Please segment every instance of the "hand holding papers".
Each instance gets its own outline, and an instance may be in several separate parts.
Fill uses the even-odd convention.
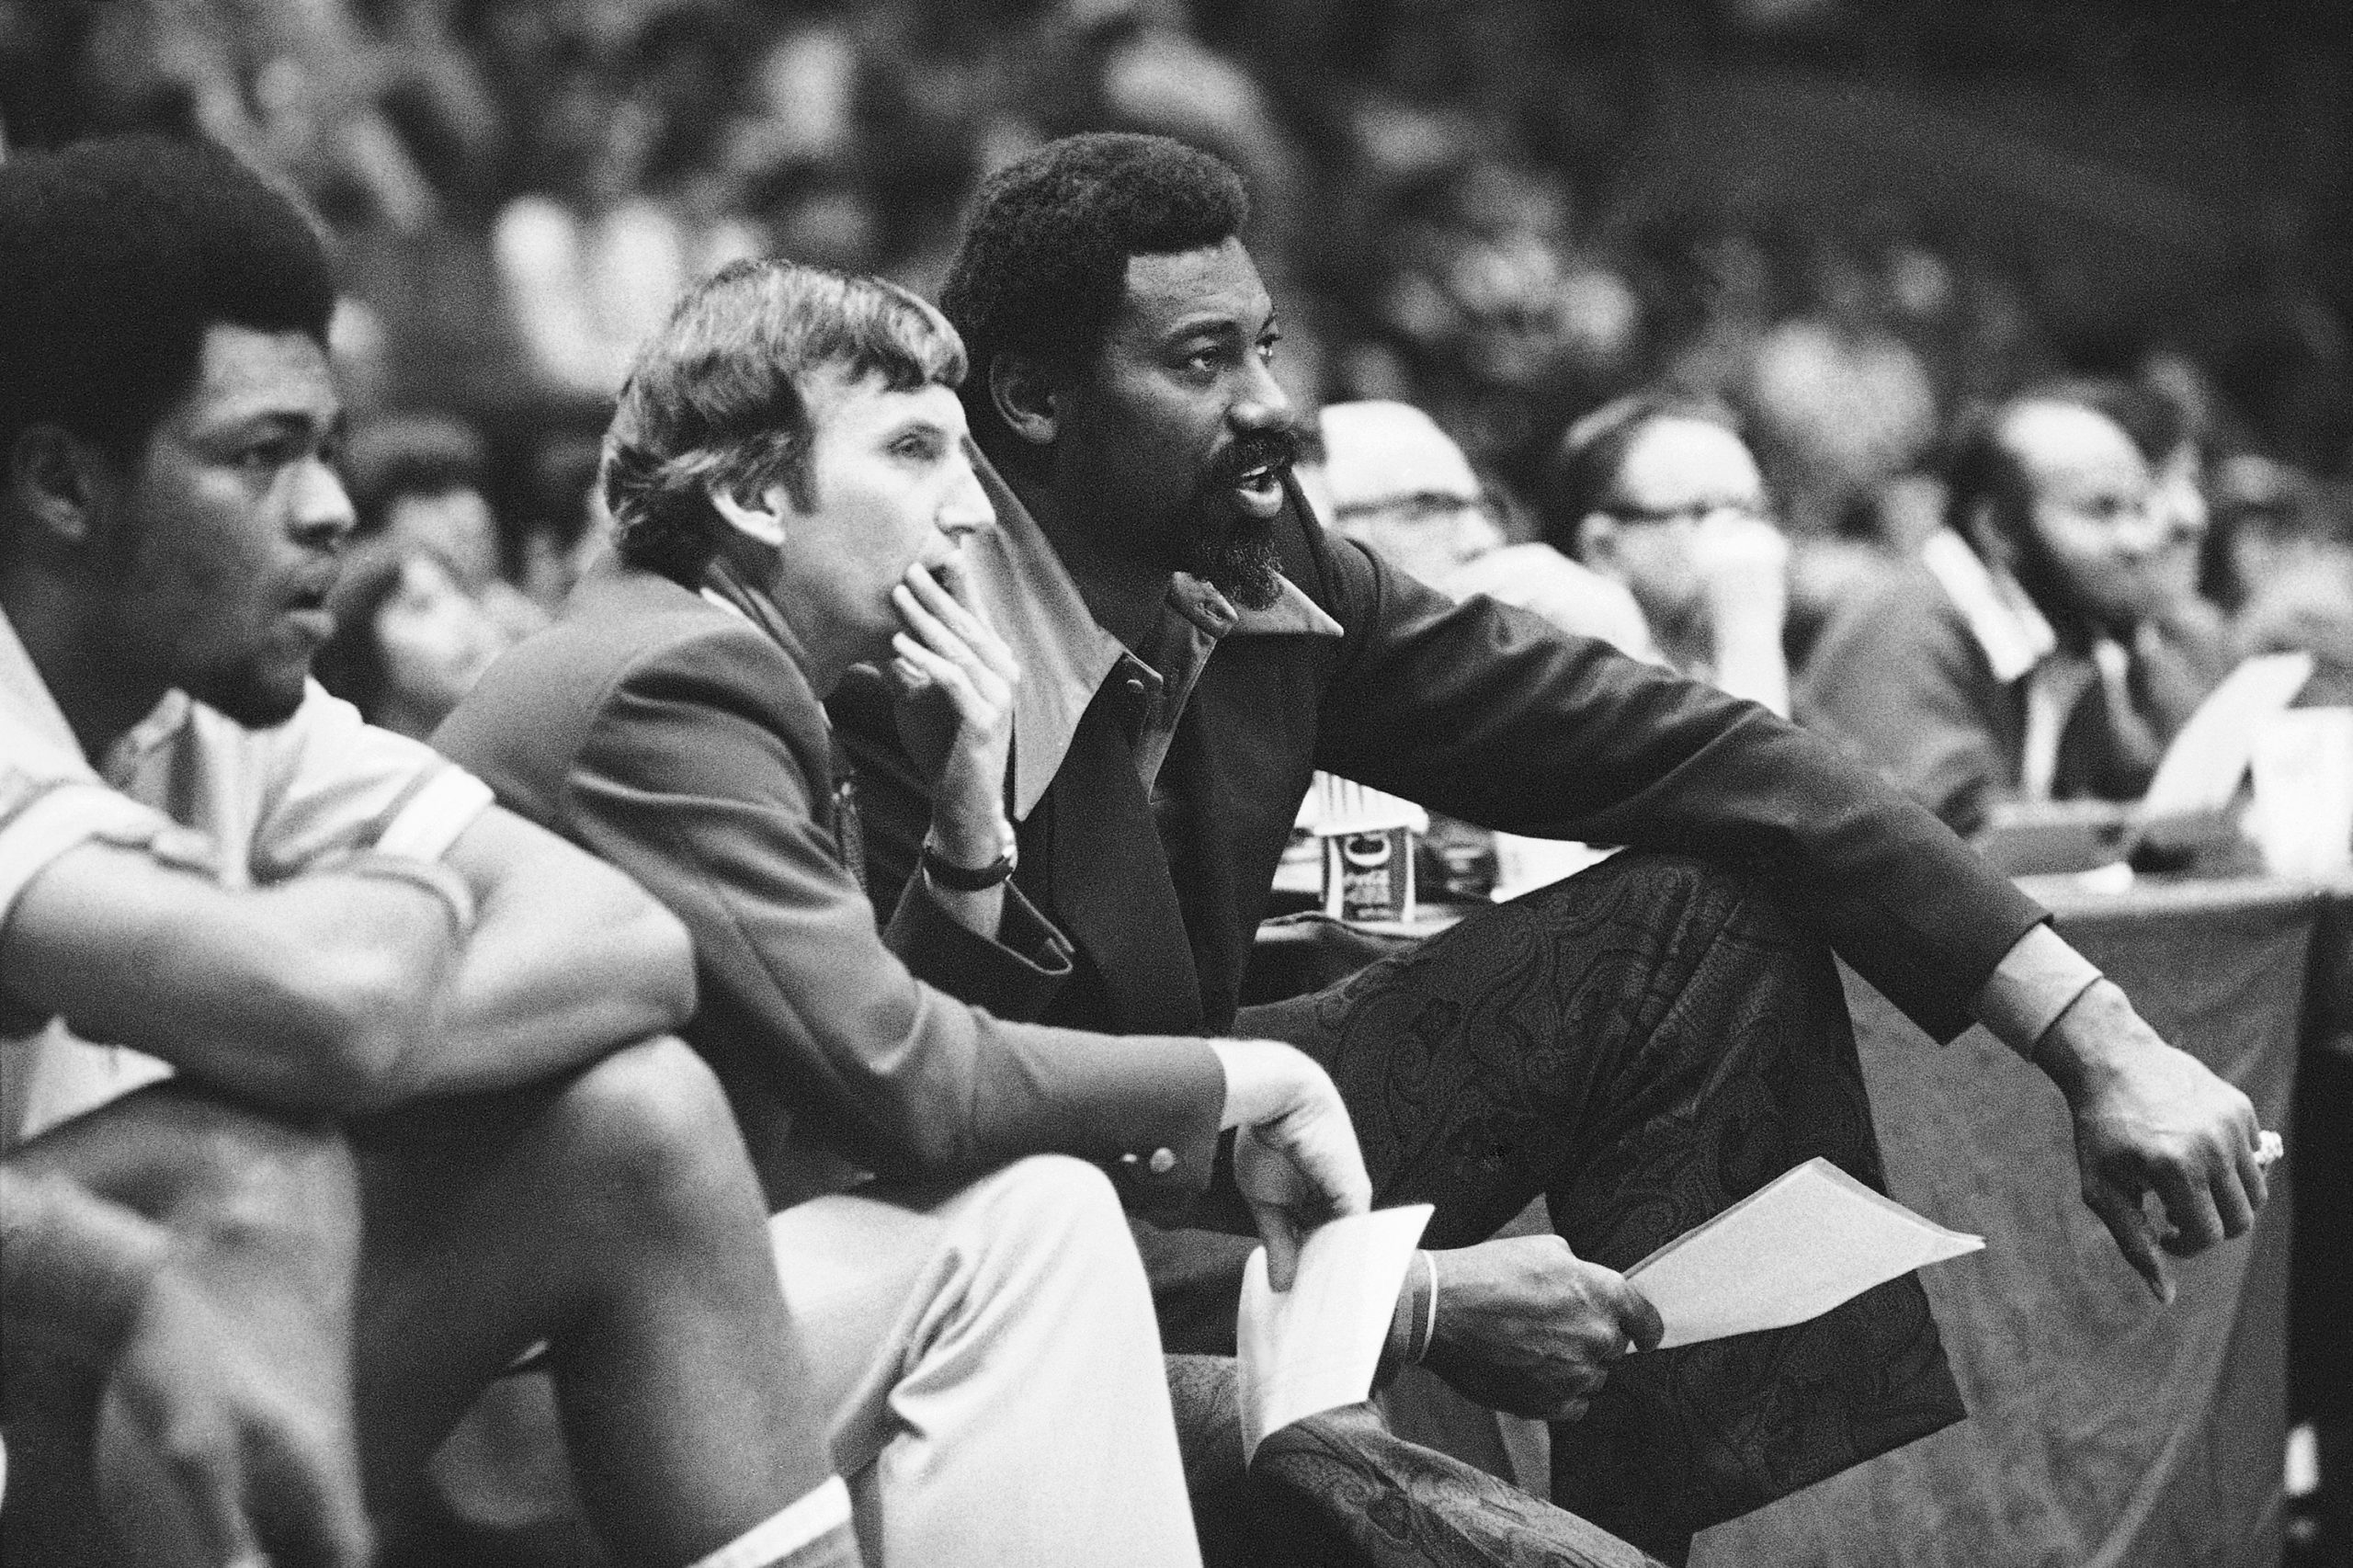
[[[1238,1369],[1245,1465],[1267,1434],[1299,1419],[1367,1398],[1404,1274],[1433,1208],[1421,1204],[1343,1218],[1317,1227],[1302,1246],[1293,1288],[1279,1294],[1267,1283],[1266,1251],[1254,1252],[1245,1269],[1238,1325]]]
[[[1983,1249],[1984,1239],[1938,1227],[1816,1156],[1637,1263],[1624,1277],[1656,1306],[1665,1324],[1663,1348],[1806,1322],[1877,1285],[1925,1265]]]

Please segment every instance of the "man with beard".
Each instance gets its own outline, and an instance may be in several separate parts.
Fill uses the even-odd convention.
[[[1365,1170],[1332,1083],[1299,1051],[1267,1040],[1120,1039],[1009,1021],[1069,969],[1066,946],[1006,880],[1014,860],[1001,790],[1018,671],[960,595],[962,548],[992,520],[964,444],[961,344],[936,310],[892,283],[767,261],[733,264],[691,290],[632,365],[607,443],[604,493],[618,527],[616,569],[582,585],[553,627],[506,653],[438,733],[435,743],[492,783],[507,802],[636,876],[688,926],[699,959],[700,1004],[682,1032],[719,1069],[776,1209],[769,1230],[795,1320],[811,1333],[817,1385],[875,1562],[1051,1568],[1105,1562],[1171,1568],[1198,1562],[1150,1301],[1102,1162],[1141,1198],[1207,1186],[1220,1128],[1236,1129],[1236,1178],[1267,1235],[1273,1277],[1287,1286],[1298,1230],[1365,1206]],[[840,790],[821,699],[859,662],[892,670],[939,803],[920,829],[922,867],[881,929],[855,874],[856,802]]]
[[[398,1535],[434,1449],[486,1384],[539,1344],[551,1368],[575,1476],[602,1543],[621,1562],[756,1568],[856,1563],[858,1551],[762,1233],[758,1188],[715,1081],[668,1029],[686,1018],[694,991],[685,932],[626,878],[492,804],[487,788],[417,743],[374,729],[305,677],[353,512],[330,462],[343,417],[324,345],[335,295],[318,240],[294,208],[220,150],[136,137],[0,165],[0,1062],[47,1128],[9,1153],[0,1195],[11,1435],[22,1456],[6,1536],[15,1561],[63,1562],[97,1514],[142,1564],[369,1562],[368,1514]],[[86,1501],[93,1422],[100,1503]]]
[[[2147,457],[2109,413],[2097,386],[2029,392],[1970,420],[1956,437],[1948,467],[1947,529],[1929,538],[1915,563],[1833,622],[1813,657],[1799,698],[1799,720],[1834,738],[1961,833],[1975,832],[2000,801],[2135,800],[2146,790],[2163,746],[2208,684],[2172,676],[2157,623],[2184,594],[2204,521],[2164,504]]]
[[[1944,827],[1828,746],[1762,710],[1479,597],[1456,607],[1315,522],[1288,480],[1295,416],[1268,368],[1280,333],[1239,232],[1246,201],[1230,169],[1165,140],[1104,134],[1048,144],[984,186],[942,301],[973,358],[963,392],[977,442],[996,467],[998,532],[974,561],[975,590],[1023,665],[1006,797],[1019,825],[1018,888],[1071,938],[1074,971],[1038,1011],[1049,1020],[1158,1031],[1240,1028],[1294,1040],[1331,1067],[1362,1136],[1379,1201],[1437,1205],[1420,1274],[1436,1283],[1427,1366],[1495,1407],[1553,1419],[1555,1498],[1667,1557],[1684,1554],[1691,1533],[1958,1418],[1962,1413],[1916,1280],[1902,1278],[1801,1328],[1620,1359],[1643,1329],[1619,1270],[1812,1154],[1881,1179],[1833,949],[1940,1040],[1980,1019],[2056,1079],[2072,1107],[2085,1196],[2154,1292],[2169,1289],[2143,1194],[2158,1191],[2182,1253],[2244,1233],[2265,1198],[2248,1100],[2154,1034],[2122,996]],[[1299,801],[1320,767],[1496,829],[1632,846],[1588,873],[1471,917],[1314,996],[1240,1009],[1254,930]],[[887,901],[911,870],[929,808],[875,686],[846,687],[833,711],[859,755],[874,893]],[[1139,1226],[1171,1347],[1230,1348],[1245,1239]],[[1558,1235],[1486,1239],[1541,1195]]]

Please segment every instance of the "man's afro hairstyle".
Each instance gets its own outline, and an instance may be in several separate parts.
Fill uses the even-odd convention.
[[[1011,348],[1063,367],[1081,363],[1098,348],[1124,296],[1127,261],[1132,256],[1175,254],[1218,244],[1240,232],[1248,215],[1248,199],[1238,175],[1220,159],[1166,138],[1130,133],[1093,133],[1058,140],[1014,162],[983,182],[941,299],[942,310],[962,336],[973,371],[965,383],[966,397],[985,400],[988,366],[996,353]]]
[[[335,298],[331,273],[318,239],[300,210],[223,149],[210,143],[135,135],[84,142],[0,162],[0,453],[33,423],[53,423],[122,455],[142,448],[162,413],[189,389],[208,328],[227,323],[266,332],[302,331],[324,345]]]

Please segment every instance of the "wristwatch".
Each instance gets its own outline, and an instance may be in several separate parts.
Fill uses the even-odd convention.
[[[948,859],[926,836],[920,852],[920,865],[935,884],[944,889],[962,892],[979,892],[1001,884],[1012,875],[1017,861],[1017,846],[1011,833],[1006,833],[1002,852],[994,861],[978,868],[962,867]]]

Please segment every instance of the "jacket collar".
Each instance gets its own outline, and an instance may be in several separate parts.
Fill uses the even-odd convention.
[[[1989,566],[1957,533],[1946,528],[1930,537],[1922,547],[1921,559],[1958,610],[1998,681],[2008,686],[2028,675],[2057,651],[2057,638],[2050,623],[2014,578]]]
[[[1015,694],[1012,814],[1025,821],[1060,770],[1080,721],[1106,678],[1130,651],[1097,620],[1081,586],[1014,491],[974,448],[973,463],[996,513],[996,526],[973,536],[966,544],[966,571],[975,597],[1008,644],[1024,674]],[[1265,609],[1237,608],[1211,585],[1181,572],[1170,583],[1168,605],[1213,643],[1227,637],[1285,634],[1338,637],[1343,628],[1288,577],[1279,577],[1279,597]]]

